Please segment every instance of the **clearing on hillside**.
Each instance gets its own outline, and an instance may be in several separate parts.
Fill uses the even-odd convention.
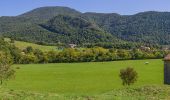
[[[49,51],[54,50],[54,51],[58,50],[57,46],[50,46],[40,45],[32,43],[20,41],[15,41],[14,44],[15,46],[22,50],[29,46],[33,47],[35,49],[39,49],[43,51]],[[9,38],[5,38],[5,41],[10,41],[10,39]]]

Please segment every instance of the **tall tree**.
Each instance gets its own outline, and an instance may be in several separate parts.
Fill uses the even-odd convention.
[[[15,72],[13,68],[12,70],[10,58],[8,56],[7,57],[5,53],[1,52],[0,53],[0,84],[2,85],[4,81],[11,79],[13,76],[14,78],[14,74]]]

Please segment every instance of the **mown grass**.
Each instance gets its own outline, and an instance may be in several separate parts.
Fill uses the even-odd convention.
[[[81,63],[69,63],[47,64],[40,64],[18,65],[14,65],[14,67],[20,67],[20,69],[17,69],[16,76],[16,78],[10,81],[5,85],[2,87],[5,87],[9,89],[16,90],[31,91],[43,93],[54,93],[68,95],[92,95],[101,94],[116,89],[120,89],[124,88],[121,83],[121,81],[119,77],[119,73],[120,69],[127,67],[134,67],[135,69],[138,73],[138,81],[131,87],[134,88],[139,86],[150,85],[163,85],[163,61],[161,60],[129,60],[127,61],[123,61],[103,62]],[[146,66],[145,62],[149,62],[148,66],[147,64]]]

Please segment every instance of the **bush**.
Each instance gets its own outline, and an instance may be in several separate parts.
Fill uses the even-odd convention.
[[[132,68],[129,67],[125,69],[121,69],[120,71],[120,75],[119,75],[122,80],[122,84],[124,85],[128,85],[128,86],[135,83],[137,80],[137,72]]]

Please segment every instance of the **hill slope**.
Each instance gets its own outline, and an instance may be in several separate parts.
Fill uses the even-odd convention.
[[[127,41],[138,42],[146,43],[159,44],[170,44],[170,39],[169,41],[170,36],[170,32],[169,28],[170,24],[170,13],[168,12],[157,12],[149,11],[151,12],[147,12],[139,13],[134,15],[128,16],[124,16],[116,14],[110,14],[92,13],[86,13],[81,16],[96,23],[103,29],[106,31],[119,38]]]
[[[55,42],[73,43],[77,44],[86,43],[90,43],[107,42],[113,42],[113,36],[111,34],[107,33],[98,27],[97,25],[90,22],[84,19],[79,17],[75,17],[59,15],[50,20],[45,24],[42,25],[42,27],[43,27],[49,31],[57,34],[60,38]]]
[[[74,43],[81,44],[86,43],[111,42],[119,42],[120,40],[127,41],[142,43],[148,43],[155,44],[166,45],[170,44],[170,32],[169,28],[170,24],[170,12],[152,12],[154,11],[140,13],[133,15],[126,16],[113,13],[103,14],[105,13],[82,13],[73,9],[66,7],[41,7],[28,12],[18,16],[12,17],[0,17],[0,33],[7,37],[11,37],[18,40],[22,40],[32,42],[55,43],[59,42],[68,43]],[[90,26],[80,26],[88,24]]]
[[[76,43],[74,44],[91,43],[108,42],[121,41],[110,34],[99,28],[98,27],[97,25],[86,20],[82,18],[78,17],[74,17],[67,15],[59,15],[42,24],[31,23],[29,22],[19,22],[6,24],[7,27],[3,27],[3,24],[2,27],[0,29],[2,32],[4,36],[16,39],[16,40],[20,40],[30,42],[39,43],[43,43],[47,44],[52,43],[59,43],[57,42],[64,43]],[[3,31],[6,30],[8,31]]]
[[[15,42],[11,44],[13,44],[20,49],[23,50],[30,46],[34,49],[38,49],[44,51],[58,51],[58,50],[57,46],[50,46],[40,45],[32,43],[20,41],[13,41]],[[11,40],[9,38],[5,38],[5,41],[9,43],[10,43]]]
[[[42,7],[35,9],[31,11],[18,16],[19,17],[24,17],[32,19],[34,22],[36,21],[40,22],[38,21],[46,21],[58,15],[67,15],[76,16],[81,14],[81,12],[75,10],[67,7],[54,6],[56,7]]]

